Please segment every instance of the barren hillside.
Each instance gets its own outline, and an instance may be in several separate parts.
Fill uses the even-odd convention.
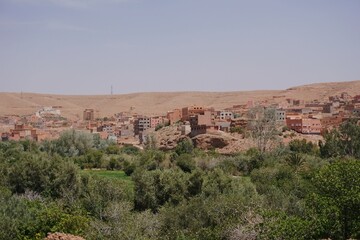
[[[353,96],[360,94],[360,80],[355,81],[341,82],[322,83],[318,83],[289,88],[285,91],[287,96],[289,97],[293,95],[298,98],[306,100],[319,99],[323,99],[328,97],[328,96],[341,94],[342,92],[346,92]]]
[[[314,84],[290,88],[286,90],[229,92],[185,92],[139,93],[116,95],[96,95],[82,96],[60,95],[25,93],[0,93],[0,115],[15,114],[29,114],[44,106],[61,106],[62,115],[72,118],[77,116],[81,117],[82,111],[86,108],[94,108],[97,112],[97,116],[108,116],[118,112],[131,110],[135,113],[152,115],[159,114],[163,114],[172,109],[195,104],[202,105],[219,109],[232,106],[238,104],[243,104],[250,100],[257,101],[272,100],[279,101],[283,101],[287,98],[293,98],[306,100],[323,99],[329,96],[343,92],[347,92],[351,95],[360,94],[360,81],[354,81],[350,82],[343,82]]]

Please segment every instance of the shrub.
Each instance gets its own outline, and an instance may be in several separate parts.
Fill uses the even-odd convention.
[[[184,172],[189,172],[189,173],[196,168],[196,164],[194,159],[193,158],[190,154],[182,154],[176,158],[176,165],[181,168]]]

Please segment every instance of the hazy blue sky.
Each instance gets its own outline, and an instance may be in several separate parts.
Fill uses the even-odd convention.
[[[176,0],[0,0],[0,92],[32,92],[74,94],[109,94],[111,84],[115,93],[151,91],[229,91],[263,89],[284,89],[291,86],[317,82],[360,80],[360,0]]]

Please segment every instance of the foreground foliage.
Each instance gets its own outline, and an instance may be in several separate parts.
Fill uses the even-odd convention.
[[[78,137],[76,132],[68,132],[59,140],[38,145],[30,141],[14,142],[0,142],[0,239],[43,239],[48,232],[62,232],[82,236],[87,239],[288,239],[339,239],[360,238],[360,164],[357,153],[344,135],[339,139],[333,134],[319,147],[305,141],[292,141],[288,147],[271,152],[260,152],[254,149],[231,156],[221,156],[212,152],[205,153],[195,149],[189,141],[181,143],[173,152],[164,152],[151,148],[141,151],[133,147],[120,148],[110,142],[103,142],[82,133]],[[335,153],[331,147],[335,142],[342,141],[347,144],[346,151]],[[351,141],[359,141],[356,126],[351,125],[354,134],[350,136]],[[95,171],[88,168],[102,168]]]

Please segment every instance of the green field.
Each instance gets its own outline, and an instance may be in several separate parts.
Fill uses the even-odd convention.
[[[129,186],[133,186],[133,183],[131,177],[127,176],[124,172],[125,171],[113,170],[115,171],[109,170],[105,170],[85,169],[87,170],[82,170],[82,172],[87,173],[101,177],[107,178],[121,181],[129,185]]]

